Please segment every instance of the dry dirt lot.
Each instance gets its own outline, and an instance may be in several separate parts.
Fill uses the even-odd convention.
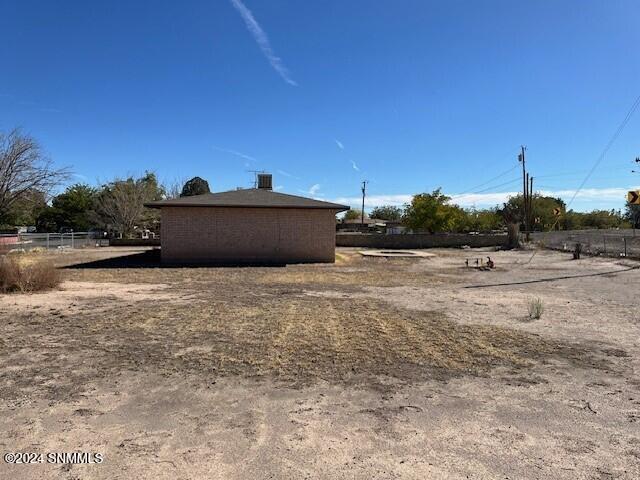
[[[633,262],[588,258],[576,262],[557,252],[491,252],[479,250],[431,250],[435,257],[414,259],[363,258],[352,249],[339,249],[336,265],[301,265],[278,268],[158,268],[153,253],[109,248],[52,254],[64,271],[65,282],[59,290],[31,295],[11,294],[0,297],[0,452],[101,452],[105,461],[91,465],[7,465],[0,460],[0,479],[138,479],[369,478],[640,479],[640,271]],[[498,268],[488,272],[465,267],[463,261],[491,255]],[[546,310],[539,320],[528,319],[527,304],[534,296],[542,299]]]

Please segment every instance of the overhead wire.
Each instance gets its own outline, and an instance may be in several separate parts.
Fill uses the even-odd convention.
[[[466,190],[466,191],[455,196],[460,196],[465,195],[471,193],[479,193],[473,191],[488,184],[496,180],[505,176],[515,170],[520,165],[516,164],[511,168],[505,171],[486,181]],[[499,187],[500,185],[493,187],[488,188],[490,189]]]
[[[472,192],[474,194],[478,194],[486,192],[490,190],[494,190],[494,189],[521,181],[520,177],[508,181],[501,184],[489,187],[483,190]]]
[[[610,149],[622,132],[633,115],[640,105],[640,95],[639,95],[616,130],[590,170],[589,172],[573,195],[571,199],[567,204],[567,207],[571,205],[580,191],[603,160]]]
[[[576,176],[584,174],[589,172],[589,170],[582,170],[578,171],[553,174],[537,175],[536,177],[537,179],[548,178],[564,177],[571,176]],[[632,166],[630,164],[629,166],[621,167],[621,166],[609,168],[608,171],[627,170]]]
[[[609,140],[589,171],[588,173],[579,186],[574,192],[572,197],[565,205],[565,211],[571,205],[579,193],[583,188],[593,173],[601,163],[610,149],[618,138],[640,105],[640,94],[635,100],[625,116]],[[550,228],[544,234],[543,242],[545,241],[549,232],[553,230],[557,225],[561,218],[559,215]],[[531,262],[538,251],[534,250],[532,255],[526,263],[527,264]]]

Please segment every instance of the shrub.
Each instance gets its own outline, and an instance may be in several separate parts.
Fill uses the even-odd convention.
[[[4,293],[16,291],[23,292],[33,292],[45,290],[53,288],[59,285],[61,281],[60,272],[55,267],[51,261],[27,258],[22,255],[8,255],[0,258],[0,292]]]
[[[539,298],[534,298],[529,301],[528,306],[528,313],[530,319],[540,319],[544,311],[544,306],[543,301]]]

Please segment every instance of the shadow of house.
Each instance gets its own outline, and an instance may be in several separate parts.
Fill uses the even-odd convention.
[[[200,261],[191,264],[189,263],[169,264],[161,261],[161,256],[159,248],[142,252],[86,262],[68,265],[61,268],[66,269],[142,269],[146,268],[150,269],[157,268],[230,268],[253,267],[285,267],[286,263],[278,262],[267,263],[263,262],[258,263],[216,262],[204,263]]]

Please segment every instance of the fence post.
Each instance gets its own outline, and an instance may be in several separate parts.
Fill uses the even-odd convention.
[[[46,236],[46,240],[47,250],[48,250],[50,246],[49,241],[50,243],[50,233],[47,233]]]
[[[71,247],[73,250],[74,246],[74,232],[71,232]]]

